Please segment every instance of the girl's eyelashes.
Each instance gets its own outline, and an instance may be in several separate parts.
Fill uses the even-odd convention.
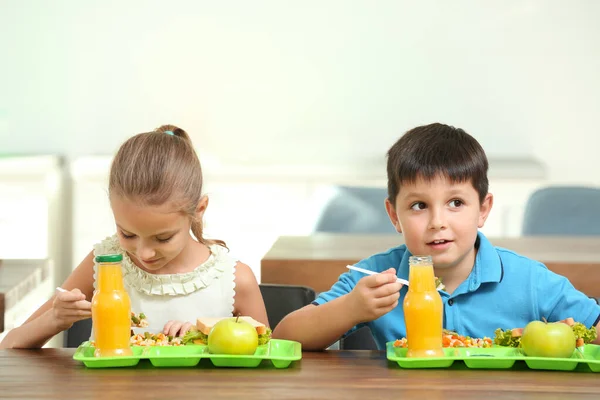
[[[120,231],[121,235],[124,239],[131,239],[135,237],[135,235],[129,235],[125,234],[122,230],[121,233]]]
[[[156,240],[160,243],[166,243],[170,241],[175,235],[175,234],[167,238],[160,238],[156,237]],[[125,234],[123,231],[120,231],[120,235],[125,239],[131,239],[137,237],[134,234],[130,235]]]

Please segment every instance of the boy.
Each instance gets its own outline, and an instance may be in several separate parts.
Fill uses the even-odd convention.
[[[509,329],[521,327],[534,320],[558,321],[570,317],[588,327],[595,326],[599,331],[600,306],[573,287],[567,279],[550,271],[542,264],[504,249],[494,247],[478,229],[483,227],[493,204],[493,196],[488,191],[488,160],[480,144],[463,130],[437,123],[415,128],[405,134],[389,150],[387,163],[388,197],[385,201],[386,210],[397,232],[403,234],[406,244],[372,256],[359,262],[356,266],[383,273],[369,276],[353,271],[343,274],[330,290],[320,294],[314,303],[292,313],[280,322],[273,333],[273,337],[300,341],[306,350],[323,350],[347,333],[366,324],[370,328],[379,348],[384,349],[386,343],[406,336],[402,304],[407,290],[395,281],[397,277],[408,279],[408,260],[411,255],[432,255],[435,273],[445,285],[445,290],[440,292],[444,306],[444,328],[473,337],[493,337],[496,328]]]

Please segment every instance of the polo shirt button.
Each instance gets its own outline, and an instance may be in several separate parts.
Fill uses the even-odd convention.
[[[453,299],[449,299],[448,301],[448,305],[451,306],[452,306],[454,302]]]

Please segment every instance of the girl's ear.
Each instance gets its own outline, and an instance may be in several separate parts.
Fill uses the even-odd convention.
[[[206,209],[208,206],[208,198],[206,195],[202,196],[196,208],[195,214],[196,220],[201,221],[203,220],[203,214],[205,213]]]
[[[385,206],[386,210],[391,222],[395,228],[397,232],[401,234],[402,232],[402,228],[399,221],[397,214],[395,210],[395,207],[386,197],[385,202]]]

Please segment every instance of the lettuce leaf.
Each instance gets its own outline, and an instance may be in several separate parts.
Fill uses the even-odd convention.
[[[200,331],[196,328],[192,328],[183,336],[182,343],[184,344],[193,343],[194,340],[199,340],[206,344],[207,342],[208,336]]]
[[[590,329],[587,329],[586,326],[581,323],[577,322],[572,327],[572,328],[577,340],[578,339],[582,338],[585,344],[593,342],[597,337],[597,332],[595,327],[591,327]]]
[[[272,330],[268,328],[265,334],[262,334],[258,335],[258,343],[259,345],[263,345],[267,343],[271,338]]]
[[[512,330],[509,329],[505,331],[499,328],[495,330],[494,345],[513,347],[520,347],[521,336],[515,337],[512,336]]]

